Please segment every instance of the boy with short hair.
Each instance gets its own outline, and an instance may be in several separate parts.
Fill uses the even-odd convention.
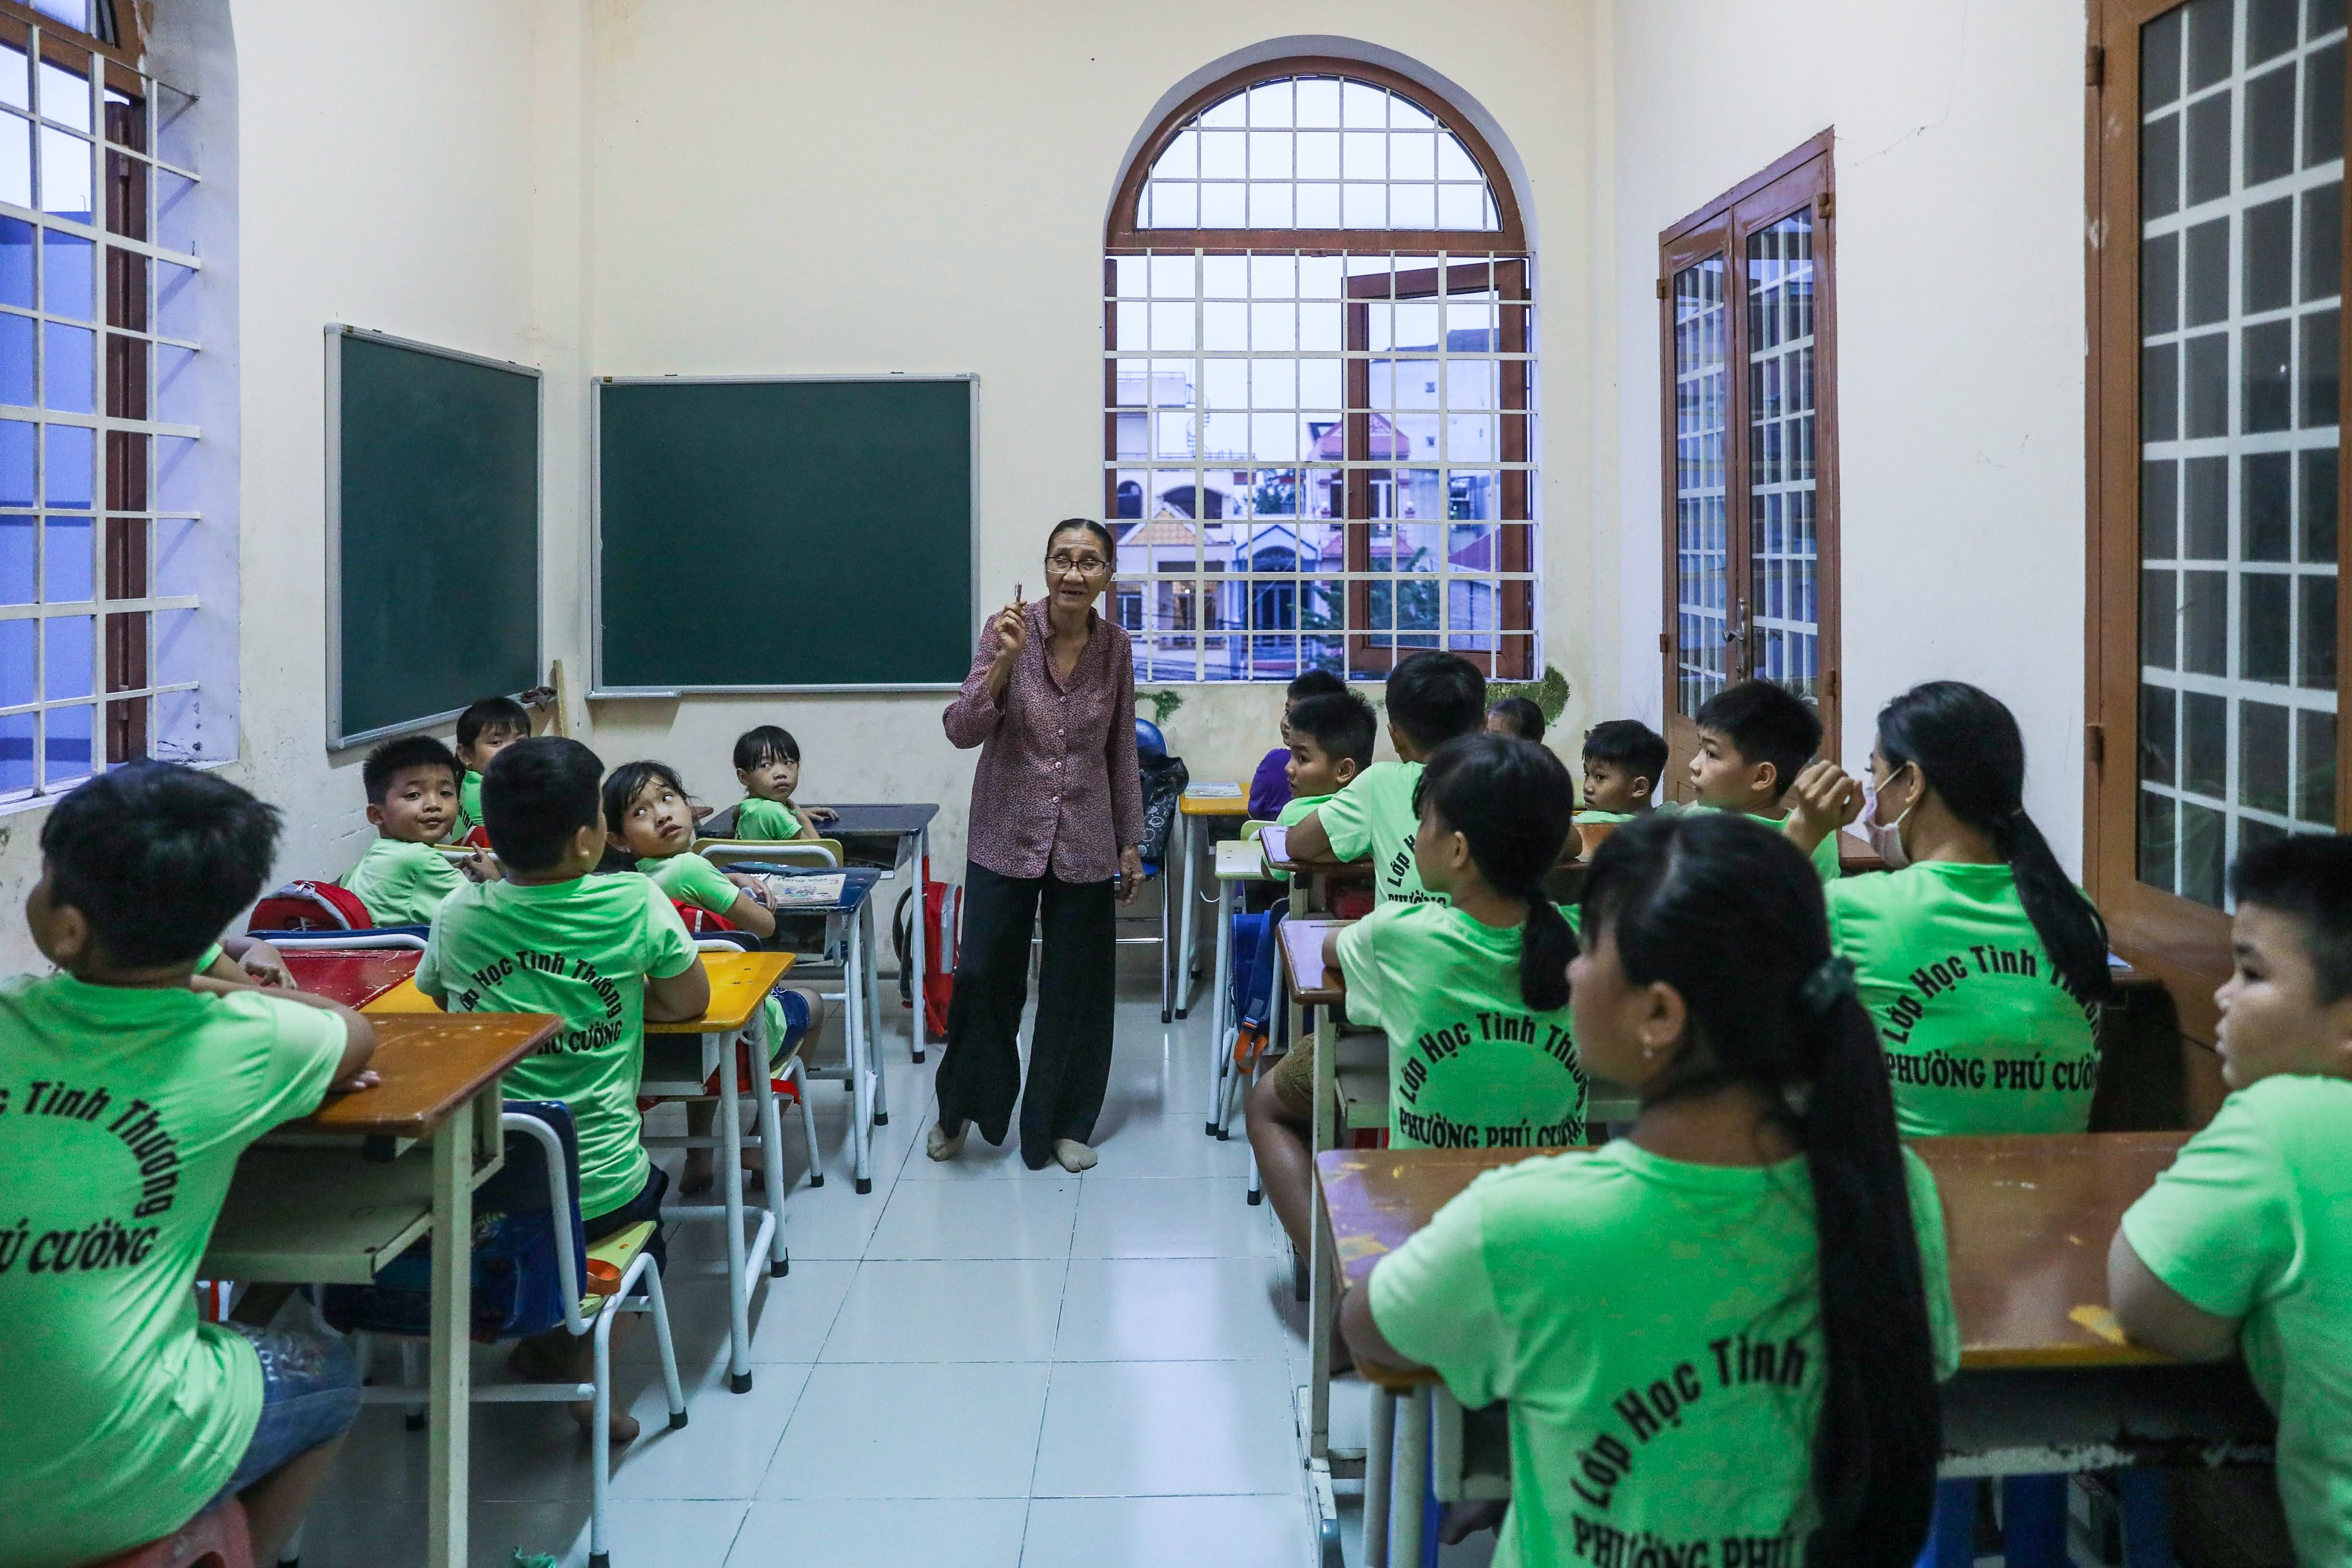
[[[0,1561],[22,1568],[91,1563],[166,1536],[230,1493],[245,1501],[257,1562],[271,1562],[323,1479],[359,1404],[358,1369],[341,1342],[198,1321],[193,1281],[242,1152],[276,1124],[313,1112],[331,1088],[363,1087],[375,1037],[365,1019],[325,999],[191,976],[215,935],[264,889],[278,844],[278,814],[222,777],[167,763],[137,763],[101,773],[56,804],[41,831],[43,871],[25,907],[33,941],[61,973],[0,983],[0,1310],[9,1326],[0,1384]]]
[[[1486,731],[1540,743],[1547,730],[1547,724],[1541,708],[1530,699],[1513,695],[1496,702],[1486,711]]]
[[[1423,759],[1445,742],[1479,730],[1485,716],[1485,679],[1476,667],[1456,654],[1429,651],[1409,655],[1395,667],[1385,684],[1390,739],[1400,761],[1374,763],[1288,831],[1291,858],[1351,860],[1370,851],[1380,900],[1418,902],[1444,901],[1423,889],[1412,858],[1419,817],[1412,800],[1423,769]]]
[[[2215,1044],[2231,1096],[2125,1216],[2109,1251],[2108,1274],[2112,1309],[2133,1341],[2185,1360],[2220,1360],[2242,1348],[2249,1373],[2279,1419],[2275,1473],[2297,1562],[2313,1565],[2352,1563],[2352,838],[2314,836],[2279,839],[2247,851],[2234,867],[2233,973],[2215,994],[2221,1014]]]
[[[1248,793],[1247,811],[1251,818],[1271,821],[1296,792],[1286,780],[1291,753],[1291,715],[1303,701],[1315,697],[1347,694],[1347,685],[1338,674],[1316,668],[1301,672],[1287,684],[1282,723],[1283,745],[1267,752],[1255,770]]]
[[[1326,803],[1371,764],[1378,722],[1368,701],[1343,689],[1339,692],[1307,696],[1291,707],[1284,721],[1289,742],[1286,781],[1291,795],[1275,818],[1276,825],[1290,827]],[[1276,880],[1287,881],[1288,872],[1275,871]]]
[[[1653,809],[1653,797],[1670,758],[1666,740],[1638,720],[1620,720],[1602,722],[1586,732],[1582,751],[1584,808],[1575,816],[1578,823],[1622,823]]]
[[[693,942],[670,901],[648,877],[590,876],[607,848],[599,759],[583,744],[560,737],[518,740],[502,749],[483,778],[484,823],[507,879],[460,888],[437,910],[415,979],[418,989],[450,1012],[534,1012],[558,1015],[563,1029],[506,1074],[506,1092],[513,1098],[560,1100],[572,1110],[579,1150],[579,1207],[589,1241],[657,1216],[667,1177],[646,1157],[636,1103],[646,1022],[694,1017],[709,1005],[709,982]],[[540,1381],[583,1381],[592,1345],[558,1327],[517,1347],[517,1371]],[[614,1441],[633,1439],[638,1423],[617,1411],[610,1423]],[[571,1406],[583,1428],[593,1418],[590,1401]],[[665,1254],[658,1228],[650,1247],[658,1265]]]
[[[1813,707],[1781,686],[1760,679],[1731,685],[1703,704],[1695,718],[1699,744],[1689,767],[1696,805],[1742,814],[1768,826],[1784,830],[1790,816],[1781,798],[1820,747],[1824,730]],[[1811,856],[1825,883],[1841,876],[1838,833],[1824,836]]]
[[[436,847],[447,837],[459,808],[459,765],[448,748],[431,736],[411,735],[382,742],[368,754],[362,765],[367,819],[380,833],[359,862],[338,881],[364,903],[375,926],[427,924],[443,899],[466,882],[468,876]],[[487,857],[477,856],[467,868],[477,878],[491,874]]]
[[[480,791],[484,773],[500,749],[532,735],[531,712],[514,697],[501,695],[478,699],[459,714],[456,728],[456,757],[460,768],[458,809],[450,834],[451,841],[464,843],[482,824]]]

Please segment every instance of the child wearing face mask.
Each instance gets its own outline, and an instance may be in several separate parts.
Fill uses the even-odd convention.
[[[2021,802],[2025,768],[2021,736],[2011,710],[1985,691],[1958,681],[1925,683],[1895,699],[1879,713],[1870,785],[1863,788],[1828,762],[1808,766],[1790,789],[1790,837],[1806,849],[1858,817],[1891,874],[1844,878],[1826,889],[1835,946],[1856,965],[1859,994],[1879,1033],[1904,1136],[2084,1131],[2097,1079],[2096,1019],[2111,990],[2105,927],[2095,907],[2064,873]]]

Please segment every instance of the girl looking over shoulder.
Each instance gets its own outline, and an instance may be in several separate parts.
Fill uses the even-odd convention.
[[[1508,1400],[1513,1489],[1496,1563],[1632,1561],[1653,1546],[1660,1561],[1723,1562],[1728,1542],[1748,1560],[1909,1568],[1928,1534],[1941,1434],[1937,1379],[1957,1367],[1939,1205],[1926,1168],[1898,1144],[1874,1037],[1853,993],[1851,966],[1832,957],[1818,875],[1783,836],[1733,816],[1700,813],[1650,816],[1621,826],[1596,852],[1582,903],[1584,949],[1570,970],[1578,1046],[1590,1068],[1641,1095],[1633,1133],[1595,1150],[1528,1160],[1481,1177],[1343,1299],[1339,1321],[1359,1363],[1434,1369],[1465,1406]]]

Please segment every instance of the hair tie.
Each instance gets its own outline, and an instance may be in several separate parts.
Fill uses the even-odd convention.
[[[1857,997],[1856,967],[1853,961],[1841,955],[1832,955],[1814,969],[1798,988],[1798,999],[1811,1014],[1826,1017],[1841,1002]]]

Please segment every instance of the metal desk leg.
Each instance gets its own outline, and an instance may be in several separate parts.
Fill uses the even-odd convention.
[[[913,973],[909,986],[913,1007],[911,1028],[912,1060],[919,1065],[926,1060],[927,1039],[926,985],[928,953],[928,924],[926,899],[929,847],[927,826],[916,835],[912,875],[913,885],[910,957]]]
[[[721,1184],[725,1209],[730,1337],[730,1390],[740,1394],[753,1385],[749,1359],[749,1284],[745,1278],[746,1250],[743,1226],[743,1188],[741,1161],[740,1097],[734,1079],[735,1067],[732,1037],[722,1038],[719,1058],[719,1115],[718,1177]]]
[[[470,1297],[473,1154],[477,1118],[471,1103],[444,1122],[433,1139],[433,1227],[431,1246],[432,1295],[430,1315],[428,1563],[431,1568],[463,1568],[467,1561],[470,1396]],[[498,1094],[495,1083],[485,1093]]]
[[[790,1258],[783,1232],[783,1180],[782,1175],[781,1112],[771,1070],[771,1058],[779,1043],[769,1037],[767,1010],[764,1005],[755,1015],[751,1027],[752,1080],[757,1100],[765,1199],[770,1219],[769,1270],[772,1278],[787,1275]],[[815,1144],[811,1141],[811,1165],[816,1163]],[[800,1090],[804,1098],[807,1092],[804,1077]]]
[[[1235,883],[1220,879],[1217,908],[1212,1006],[1211,1055],[1205,1130],[1208,1136],[1220,1136],[1223,1123],[1223,1104],[1226,1097],[1228,1071],[1233,1069],[1234,1057],[1228,1043],[1229,1026],[1237,1020],[1230,1019],[1232,895]]]
[[[865,959],[862,922],[853,920],[846,921],[844,990],[845,1050],[853,1107],[850,1140],[854,1160],[855,1190],[861,1194],[871,1193],[871,1135],[873,1106],[873,1085],[869,1058],[872,1044],[866,1037],[863,987]]]
[[[1394,1461],[1396,1413],[1400,1395],[1376,1384],[1370,1390],[1370,1428],[1364,1476],[1364,1509],[1362,1518],[1362,1544],[1366,1568],[1387,1568],[1390,1562],[1390,1538],[1391,1501],[1391,1467]]]
[[[1430,1391],[1419,1386],[1401,1395],[1394,1446],[1394,1474],[1391,1485],[1391,1496],[1390,1564],[1421,1563],[1428,1484],[1430,1415]]]
[[[1199,844],[1197,825],[1204,818],[1183,816],[1181,905],[1178,936],[1179,953],[1174,1016],[1181,1020],[1188,1016],[1193,980],[1193,901]]]
[[[875,1078],[873,1110],[875,1126],[887,1125],[888,1120],[887,1099],[887,1056],[882,1047],[880,990],[878,983],[877,949],[874,922],[874,901],[870,896],[861,907],[859,920],[864,931],[864,966],[862,978],[870,1061]]]
[[[1318,1157],[1324,1147],[1323,1134],[1327,1122],[1325,1079],[1333,1071],[1332,1043],[1318,1037],[1310,1149],[1310,1214],[1318,1216],[1310,1226],[1309,1280],[1310,1399],[1308,1449],[1310,1460],[1328,1459],[1335,1306],[1327,1275],[1332,1270],[1326,1240],[1328,1223],[1323,1217]],[[1312,1021],[1312,1009],[1301,1009],[1301,1016]],[[1293,1049],[1303,1036],[1293,1036]]]

